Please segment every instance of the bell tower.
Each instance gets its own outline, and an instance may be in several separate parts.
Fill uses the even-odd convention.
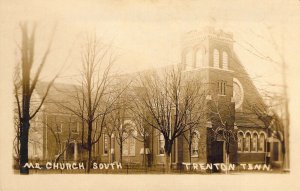
[[[232,97],[233,75],[232,65],[233,59],[233,35],[230,33],[226,33],[222,30],[217,30],[212,27],[207,27],[200,31],[191,31],[185,34],[182,39],[182,51],[181,55],[182,59],[181,65],[182,64],[183,71],[187,72],[192,73],[200,77],[202,82],[209,84],[208,88],[211,96],[216,98],[220,97],[226,98],[227,101],[230,102]]]
[[[191,31],[185,34],[182,39],[182,67],[187,76],[195,76],[205,85],[208,95],[207,106],[214,112],[208,112],[208,124],[212,124],[206,129],[207,149],[206,155],[207,161],[205,162],[220,163],[225,162],[225,143],[224,138],[215,138],[214,133],[217,128],[221,126],[221,121],[226,123],[229,128],[234,128],[235,112],[234,102],[232,102],[233,92],[233,80],[234,72],[232,67],[233,59],[233,34],[224,32],[223,30],[217,30],[213,27],[207,27],[200,31]],[[230,147],[231,157],[230,155],[231,162],[236,160],[236,145]],[[218,115],[214,115],[213,113],[218,113]]]

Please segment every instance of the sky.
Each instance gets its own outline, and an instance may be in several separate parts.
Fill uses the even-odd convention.
[[[17,47],[20,42],[19,22],[25,20],[38,22],[37,37],[37,60],[39,60],[49,41],[52,31],[55,31],[50,55],[42,75],[41,80],[49,80],[64,66],[62,73],[57,81],[72,83],[77,76],[81,66],[81,57],[82,45],[87,34],[94,33],[107,44],[112,44],[112,50],[119,56],[115,65],[119,72],[129,72],[179,63],[181,59],[181,36],[185,33],[192,30],[199,30],[208,25],[213,25],[217,28],[233,33],[235,42],[234,50],[259,89],[269,88],[274,89],[270,84],[282,85],[280,66],[261,59],[257,56],[256,50],[276,60],[280,60],[273,44],[269,42],[271,33],[280,46],[284,43],[286,59],[292,68],[295,60],[290,57],[298,56],[294,49],[298,46],[297,42],[299,31],[299,15],[300,3],[296,1],[238,1],[183,1],[116,1],[101,1],[91,0],[85,1],[77,0],[73,1],[69,0],[59,1],[55,0],[50,2],[32,1],[28,3],[18,3],[18,1],[1,1],[1,36],[2,40],[1,49],[6,57],[11,56],[10,61],[17,62]],[[281,41],[282,35],[285,40]]]

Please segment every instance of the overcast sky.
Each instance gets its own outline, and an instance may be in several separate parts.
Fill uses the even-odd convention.
[[[19,20],[36,20],[39,25],[37,32],[37,60],[47,44],[55,22],[57,23],[52,49],[42,79],[46,80],[51,78],[59,69],[63,65],[67,66],[58,81],[70,82],[77,77],[81,65],[80,58],[81,46],[85,35],[89,32],[94,32],[106,43],[112,43],[115,51],[119,56],[116,66],[120,72],[128,72],[177,63],[181,60],[181,54],[180,39],[182,34],[191,30],[198,30],[210,24],[214,18],[216,27],[233,33],[236,42],[234,48],[238,56],[254,81],[259,88],[266,88],[266,82],[277,84],[281,83],[280,67],[275,64],[260,59],[255,49],[278,61],[278,55],[274,50],[274,45],[270,43],[270,30],[279,46],[284,45],[286,59],[291,68],[296,65],[297,51],[299,41],[300,1],[241,1],[237,3],[233,1],[209,1],[205,2],[197,1],[114,1],[71,1],[66,0],[62,1],[55,0],[50,2],[30,1],[28,3],[12,1],[1,1],[1,52],[4,56],[5,63],[13,63],[17,61],[16,57],[17,45],[20,39],[20,33],[18,24]]]

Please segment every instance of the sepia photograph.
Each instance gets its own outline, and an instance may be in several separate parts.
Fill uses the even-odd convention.
[[[297,99],[299,88],[300,0],[276,1],[192,1],[129,0],[99,1],[94,0],[32,1],[27,2],[2,0],[0,9],[1,109],[1,122],[0,161],[1,165],[0,190],[52,190],[53,185],[59,190],[118,190],[123,189],[152,190],[156,189],[169,190],[186,189],[219,190],[299,190],[300,186],[296,179],[299,169],[299,123],[297,119],[300,105]]]

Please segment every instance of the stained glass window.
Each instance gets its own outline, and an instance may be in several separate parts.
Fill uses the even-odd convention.
[[[198,157],[199,155],[199,142],[200,136],[198,131],[194,131],[196,132],[193,132],[192,137],[191,152],[191,156],[194,157]]]
[[[245,140],[245,142],[244,151],[249,152],[250,152],[250,149],[251,137],[250,133],[246,133]]]
[[[159,149],[158,147],[159,151],[160,156],[161,155],[165,154],[165,148],[164,150],[165,142],[164,137],[162,133],[160,133],[159,138]]]
[[[238,151],[243,151],[243,133],[239,132],[238,135]]]
[[[264,134],[260,134],[259,137],[259,151],[260,151],[264,152],[265,150],[265,135]]]

